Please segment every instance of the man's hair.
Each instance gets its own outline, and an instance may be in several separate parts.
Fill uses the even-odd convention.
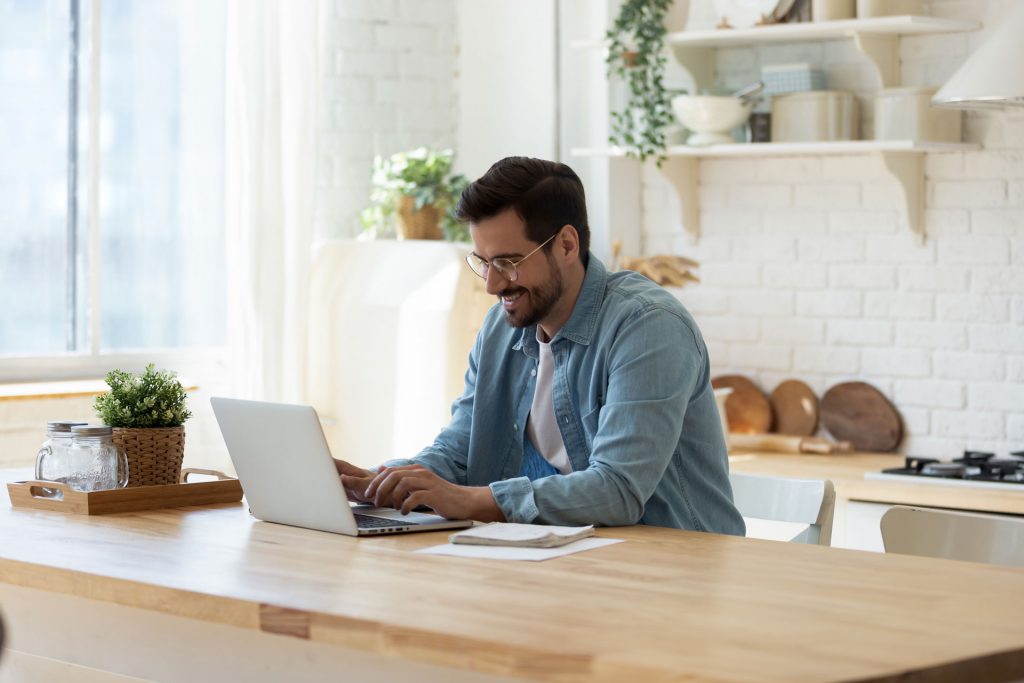
[[[525,157],[507,157],[492,165],[488,171],[464,190],[456,208],[456,217],[462,222],[478,222],[495,216],[510,208],[525,222],[528,239],[541,244],[567,224],[573,225],[578,234],[581,261],[587,264],[590,236],[583,183],[569,166],[557,162]],[[545,245],[545,251],[550,251],[552,244]]]

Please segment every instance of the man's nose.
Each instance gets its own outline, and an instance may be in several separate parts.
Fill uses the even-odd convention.
[[[503,290],[507,288],[509,280],[504,277],[498,269],[493,267],[488,267],[485,279],[486,290],[488,294],[497,296]]]

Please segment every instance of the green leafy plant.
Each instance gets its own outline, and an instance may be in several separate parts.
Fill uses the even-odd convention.
[[[444,213],[441,226],[446,238],[453,241],[468,241],[469,237],[466,226],[458,222],[453,213],[455,204],[469,181],[462,175],[451,173],[454,152],[450,149],[438,150],[421,147],[411,151],[394,154],[387,158],[379,156],[374,159],[370,205],[361,213],[361,220],[367,233],[373,237],[394,237],[396,215],[401,198],[407,196],[413,198],[413,209],[418,210],[430,205]]]
[[[654,156],[659,166],[666,158],[665,128],[673,122],[670,99],[663,82],[667,59],[664,53],[666,31],[664,19],[673,0],[624,0],[612,27],[605,35],[610,42],[606,63],[608,76],[621,78],[628,84],[629,98],[623,110],[612,112],[612,130],[609,140],[612,144],[625,148],[627,154],[642,161]]]
[[[172,371],[157,370],[153,363],[146,366],[145,372],[140,375],[116,369],[108,373],[105,379],[111,390],[97,397],[94,403],[94,408],[98,416],[109,426],[127,428],[180,427],[191,415],[185,404],[186,399],[185,390]]]

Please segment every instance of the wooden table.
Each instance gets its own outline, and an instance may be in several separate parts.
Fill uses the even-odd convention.
[[[305,680],[309,677],[390,681],[408,678],[462,681],[520,678],[553,681],[1001,681],[1024,677],[1024,572],[1006,568],[641,527],[602,529],[599,534],[628,542],[541,563],[506,562],[417,555],[410,551],[444,541],[444,533],[358,539],[253,521],[242,504],[90,517],[9,507],[5,488],[0,500],[0,603],[6,618],[10,662],[47,665],[49,656],[127,675],[164,680]]]

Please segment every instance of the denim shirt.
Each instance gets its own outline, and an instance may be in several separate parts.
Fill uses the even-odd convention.
[[[704,341],[692,317],[672,295],[642,276],[628,271],[611,273],[591,254],[583,284],[570,318],[550,341],[554,359],[553,405],[573,471],[532,480],[520,474],[524,456],[524,432],[535,389],[539,353],[535,326],[514,329],[506,322],[499,302],[489,311],[470,354],[464,393],[452,404],[452,420],[431,445],[410,460],[393,460],[388,465],[419,463],[454,484],[489,487],[508,522],[611,526],[641,524],[742,535],[745,526],[733,503],[728,474],[727,451],[710,383],[709,359]]]

